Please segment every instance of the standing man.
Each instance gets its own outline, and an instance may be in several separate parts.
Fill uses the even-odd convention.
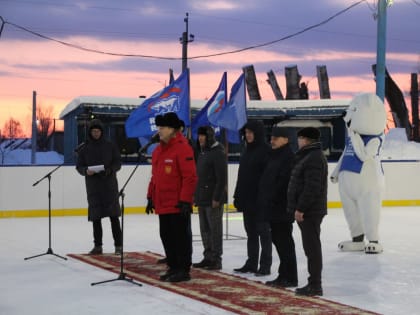
[[[88,220],[93,222],[93,226],[94,248],[88,253],[94,255],[103,254],[102,241],[103,233],[101,219],[106,217],[110,218],[115,248],[115,254],[122,254],[122,233],[119,218],[121,211],[119,203],[119,193],[116,172],[120,170],[121,166],[121,160],[119,151],[115,144],[105,139],[103,133],[104,129],[102,123],[99,119],[94,119],[89,124],[88,133],[89,141],[79,150],[76,167],[77,171],[85,178],[88,206]]]
[[[246,147],[240,159],[237,181],[234,196],[234,205],[239,211],[243,212],[244,227],[247,235],[247,254],[248,258],[243,266],[234,270],[235,272],[244,273],[252,272],[257,276],[263,276],[271,274],[272,254],[272,245],[270,228],[269,223],[265,217],[263,209],[259,208],[257,201],[259,192],[259,182],[264,169],[270,148],[264,138],[264,125],[259,121],[249,121],[244,127]],[[261,242],[261,254],[259,258],[260,246]]]
[[[197,168],[198,182],[195,194],[195,203],[198,207],[200,227],[200,232],[204,249],[203,255],[204,257],[201,262],[193,264],[193,267],[211,270],[218,270],[222,269],[223,238],[223,206],[226,201],[227,195],[227,162],[223,146],[216,141],[214,129],[210,126],[198,127],[198,141]]]
[[[272,242],[276,249],[280,259],[280,264],[278,270],[278,275],[276,279],[266,282],[267,285],[277,287],[296,287],[298,282],[297,265],[296,258],[295,245],[293,237],[293,230],[294,214],[287,212],[287,190],[292,166],[294,158],[294,154],[289,144],[289,137],[287,128],[273,127],[271,135],[271,149],[266,166],[260,180],[259,189],[259,208],[266,212],[266,216],[270,223]]]
[[[298,149],[288,188],[288,211],[293,213],[301,232],[302,241],[304,252],[307,258],[307,263],[309,275],[307,285],[296,289],[295,293],[298,295],[313,296],[317,295],[322,296],[323,294],[321,277],[322,269],[322,253],[320,237],[321,225],[323,218],[327,213],[327,188],[328,166],[327,161],[323,153],[320,138],[320,133],[318,129],[311,127],[300,129],[297,134],[298,140]]]
[[[166,255],[168,268],[167,272],[161,276],[159,280],[170,282],[190,281],[190,271],[192,255],[192,237],[191,224],[192,202],[197,180],[193,150],[179,130],[182,122],[174,112],[155,116],[155,121],[161,141],[152,154],[152,176],[149,184],[147,197],[148,201],[146,212],[150,213],[154,208],[159,217],[160,235]]]

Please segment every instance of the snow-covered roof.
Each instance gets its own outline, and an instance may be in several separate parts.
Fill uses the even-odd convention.
[[[300,109],[335,108],[340,108],[347,107],[352,99],[317,99],[315,100],[268,100],[270,101],[262,100],[257,100],[247,101],[247,108],[255,110],[262,109],[281,109],[285,110],[290,109]],[[126,106],[130,108],[134,108],[140,105],[146,99],[142,98],[114,97],[99,96],[79,96],[71,101],[62,111],[59,116],[60,120],[63,118],[69,113],[76,109],[82,104],[87,104],[100,106],[101,105],[110,107],[111,106],[119,107]],[[207,100],[191,100],[191,108],[200,109],[206,104]]]
[[[144,100],[144,98],[115,97],[101,96],[79,96],[71,101],[62,111],[59,116],[60,119],[64,118],[67,114],[78,108],[81,104],[102,105],[119,107],[123,106],[132,107],[136,107],[140,105]]]

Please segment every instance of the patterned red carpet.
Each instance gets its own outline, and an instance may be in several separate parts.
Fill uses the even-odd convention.
[[[155,263],[161,256],[148,252],[144,253],[136,252],[124,252],[124,272],[127,278],[131,278],[145,284],[151,285],[207,303],[239,314],[323,314],[376,314],[364,310],[319,298],[298,297],[291,291],[279,288],[271,288],[261,283],[221,272],[209,271],[193,268],[191,272],[192,279],[188,282],[174,283],[161,282],[158,276],[165,271],[165,265]],[[121,257],[111,254],[93,256],[84,254],[69,254],[68,256],[115,273],[119,275],[121,269],[120,265]]]

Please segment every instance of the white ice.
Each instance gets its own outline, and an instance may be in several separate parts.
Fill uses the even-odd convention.
[[[71,258],[64,260],[50,254],[27,260],[23,258],[46,252],[49,246],[48,227],[48,218],[13,218],[0,220],[0,273],[0,314],[9,315],[75,314],[79,315],[98,314],[117,314],[121,315],[144,314],[232,314],[221,309],[145,284],[141,288],[123,280],[92,286],[92,282],[114,279],[119,275],[86,264]],[[382,210],[380,230],[384,253],[376,255],[368,255],[360,252],[354,253],[340,252],[337,247],[338,242],[349,238],[349,232],[341,209],[330,209],[322,225],[322,237],[324,264],[323,275],[324,298],[383,314],[420,314],[420,262],[419,239],[420,207],[387,207]],[[69,253],[85,253],[92,248],[92,228],[85,216],[70,217],[51,217],[51,247],[54,253],[63,256]],[[125,251],[149,251],[163,253],[158,231],[158,219],[156,215],[125,215]],[[241,213],[229,214],[228,227],[229,240],[224,240],[223,272],[231,273],[234,268],[239,267],[245,262],[246,240],[232,240],[232,235],[245,236]],[[306,285],[306,260],[303,254],[299,230],[296,225],[294,230],[298,261],[299,285]],[[198,215],[194,214],[192,220],[194,239],[193,262],[201,260],[202,246],[199,240]],[[109,221],[104,219],[104,249],[108,252],[114,251]],[[247,275],[252,280],[265,281],[274,279],[279,262],[274,250],[271,276],[260,278]]]

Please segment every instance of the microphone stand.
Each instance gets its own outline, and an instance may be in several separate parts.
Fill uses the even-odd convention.
[[[45,253],[32,256],[24,258],[24,260],[26,260],[46,255],[53,255],[62,259],[67,260],[67,258],[54,253],[51,246],[51,175],[63,165],[62,163],[61,165],[59,165],[54,169],[48,173],[43,177],[34,183],[32,186],[35,186],[40,183],[40,182],[46,178],[48,178],[48,208],[49,228],[49,245],[47,250]]]
[[[125,211],[124,203],[124,199],[125,195],[124,191],[127,185],[138,168],[139,164],[137,164],[129,176],[119,193],[119,196],[121,196],[121,216],[122,244],[122,251],[120,259],[120,272],[118,277],[114,279],[107,280],[94,283],[91,283],[91,286],[121,280],[127,281],[138,286],[142,286],[142,284],[137,282],[132,279],[126,277],[126,274],[123,269],[124,265],[124,209]],[[141,149],[139,152],[141,154],[147,150],[154,141],[152,136],[152,140],[143,147]]]

